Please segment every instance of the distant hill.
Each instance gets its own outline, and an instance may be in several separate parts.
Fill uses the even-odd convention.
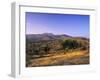
[[[63,34],[61,35],[55,35],[51,33],[44,33],[42,34],[27,34],[26,36],[26,40],[29,41],[33,42],[45,40],[54,40],[58,39],[71,38],[71,36]]]
[[[44,41],[49,40],[54,40],[63,39],[63,40],[68,38],[81,39],[87,40],[87,38],[79,37],[73,37],[69,35],[64,34],[58,35],[57,35],[50,33],[44,33],[42,34],[26,34],[26,40],[29,42],[35,42],[42,41],[46,40]]]

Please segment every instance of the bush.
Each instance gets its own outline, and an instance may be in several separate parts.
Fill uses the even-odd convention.
[[[69,40],[65,40],[62,44],[64,50],[76,49],[77,48],[81,47],[81,46],[80,42],[79,44],[77,40],[67,39]]]

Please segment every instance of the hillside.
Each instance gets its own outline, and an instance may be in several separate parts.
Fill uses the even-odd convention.
[[[55,35],[51,33],[44,33],[42,34],[30,34],[26,35],[26,65],[27,67],[42,66],[47,66],[52,65],[50,66],[57,65],[64,65],[81,64],[88,64],[89,62],[89,39],[82,37],[74,37],[64,34],[59,35]],[[70,58],[68,57],[70,54]],[[76,54],[77,56],[75,56]],[[77,54],[78,52],[78,55]]]
[[[71,36],[63,34],[61,35],[55,35],[51,33],[44,33],[42,34],[27,34],[26,36],[26,40],[30,42],[36,42],[46,40],[54,40],[58,39],[71,38]]]

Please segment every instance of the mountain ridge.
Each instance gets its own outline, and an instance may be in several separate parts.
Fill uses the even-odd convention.
[[[65,34],[59,34],[47,33],[43,33],[41,34],[26,34],[26,40],[32,42],[40,41],[43,40],[41,41],[46,40],[53,40],[60,39],[73,38],[84,39],[88,39],[84,37],[73,37],[69,35]]]

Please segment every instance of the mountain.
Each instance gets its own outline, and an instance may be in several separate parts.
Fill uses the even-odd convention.
[[[26,40],[30,42],[33,42],[45,40],[53,40],[60,39],[71,38],[71,36],[65,34],[59,35],[55,35],[51,33],[44,33],[42,34],[27,34],[26,36]]]

